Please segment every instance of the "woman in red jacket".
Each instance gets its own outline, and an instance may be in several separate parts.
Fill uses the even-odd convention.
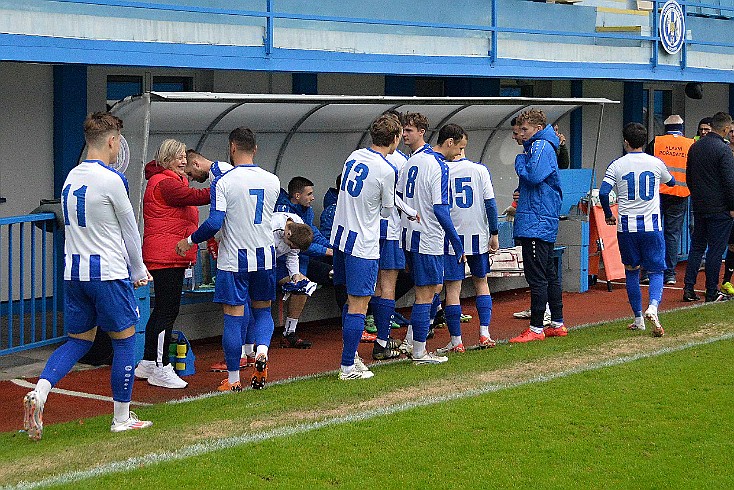
[[[197,229],[199,223],[197,206],[210,204],[209,188],[201,189],[190,188],[184,169],[186,164],[186,148],[183,143],[172,139],[167,139],[161,143],[155,159],[145,166],[145,176],[148,181],[143,200],[144,230],[143,243],[143,259],[153,278],[155,293],[155,305],[147,323],[144,356],[135,370],[135,377],[147,379],[149,384],[169,388],[185,388],[188,384],[176,374],[168,359],[168,353],[173,325],[178,316],[185,271],[196,262],[196,248],[192,248],[184,258],[175,253],[176,243]]]

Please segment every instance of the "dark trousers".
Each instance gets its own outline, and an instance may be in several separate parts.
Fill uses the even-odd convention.
[[[687,204],[688,198],[660,194],[661,212],[663,216],[663,227],[666,253],[665,254],[666,264],[665,277],[675,277],[675,269],[677,264],[681,238],[681,233],[687,208]]]
[[[524,274],[530,288],[531,296],[531,318],[530,325],[536,327],[542,327],[546,304],[550,306],[551,318],[556,321],[560,321],[563,317],[562,290],[560,281],[558,277],[555,262],[553,257],[554,243],[532,238],[520,238],[519,241],[522,248]]]
[[[163,366],[169,364],[168,351],[171,340],[173,325],[179,313],[185,268],[168,268],[150,271],[154,281],[155,303],[146,326],[144,355],[143,359],[150,361],[155,361],[157,357],[157,351],[158,337],[161,332],[165,331],[163,347]]]
[[[694,213],[694,226],[684,282],[684,289],[693,291],[698,271],[704,252],[707,257],[705,268],[706,282],[706,297],[710,300],[716,297],[718,287],[722,258],[727,245],[733,222],[731,216],[727,213],[721,213],[710,215],[703,215],[699,213]]]

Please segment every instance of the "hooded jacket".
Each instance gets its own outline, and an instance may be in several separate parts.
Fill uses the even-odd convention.
[[[534,238],[553,243],[556,241],[557,235],[562,193],[558,171],[556,150],[560,144],[552,126],[548,125],[523,144],[524,152],[515,158],[515,169],[519,177],[519,197],[514,224],[514,238]]]
[[[304,223],[309,225],[312,229],[314,233],[313,241],[309,248],[303,253],[309,256],[316,257],[325,255],[327,248],[331,247],[329,240],[322,235],[318,228],[313,225],[314,217],[314,212],[312,207],[308,207],[292,203],[287,192],[282,188],[280,194],[276,202],[275,209],[276,212],[284,212],[296,214],[302,219]]]
[[[323,210],[320,216],[320,224],[319,228],[321,233],[324,237],[330,237],[335,213],[338,196],[338,190],[332,187],[328,189],[323,199]]]
[[[191,188],[186,178],[160,166],[154,160],[145,165],[145,176],[148,181],[143,200],[144,231],[142,252],[145,265],[150,270],[179,267],[186,267],[196,262],[197,247],[193,247],[184,258],[175,253],[176,244],[183,238],[187,237],[197,229],[199,223],[198,206],[210,204],[210,192],[209,188],[199,189]]]

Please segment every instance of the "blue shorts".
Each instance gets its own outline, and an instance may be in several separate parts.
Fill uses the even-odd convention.
[[[400,244],[400,240],[381,240],[380,249],[379,270],[404,270],[406,265],[405,254]]]
[[[253,301],[271,301],[275,300],[275,271],[271,270],[247,272],[235,272],[218,270],[217,272],[213,302],[235,306],[246,305]]]
[[[346,254],[338,249],[334,249],[333,264],[334,275],[333,276],[333,281],[335,285],[345,284],[349,295],[362,297],[367,296],[372,296],[375,291],[379,266],[379,259],[365,259]]]
[[[444,255],[431,255],[405,251],[407,267],[408,265],[416,286],[420,286],[439,285],[443,283],[444,279]]]
[[[466,277],[465,272],[465,264],[458,262],[455,255],[446,254],[444,261],[444,276],[445,281],[455,281],[462,280]],[[471,272],[472,276],[484,279],[489,271],[489,266],[488,253],[477,255],[466,255],[467,263]]]
[[[665,245],[664,236],[662,231],[652,231],[648,232],[618,232],[617,235],[621,258],[624,265],[635,267],[640,266],[649,272],[662,272],[666,269],[665,256]]]
[[[87,331],[97,326],[106,332],[120,332],[138,323],[139,317],[136,300],[132,284],[129,280],[84,281],[64,280],[64,323],[68,333],[79,334]]]

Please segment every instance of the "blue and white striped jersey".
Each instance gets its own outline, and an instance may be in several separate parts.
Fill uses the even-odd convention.
[[[248,272],[270,270],[274,267],[275,255],[273,232],[271,222],[274,206],[280,191],[280,182],[277,176],[255,165],[239,165],[217,178],[212,184],[214,188],[211,209],[226,212],[221,231],[217,269],[232,272]]]
[[[459,236],[462,241],[466,255],[477,255],[489,252],[489,224],[484,201],[495,197],[490,175],[486,166],[464,158],[457,161],[447,162],[449,167],[451,206],[450,215]],[[446,239],[446,254],[455,255],[455,251]]]
[[[444,255],[444,231],[435,215],[433,208],[433,204],[449,204],[449,169],[442,155],[435,152],[428,147],[424,147],[409,158],[400,175],[398,190],[406,204],[417,211],[421,217],[421,222],[411,221],[404,216],[402,222],[402,240],[403,248],[408,251],[431,255]]]
[[[661,183],[667,183],[673,178],[664,163],[659,159],[642,152],[632,152],[612,162],[607,169],[603,182],[607,183],[616,189],[618,205],[617,229],[621,232],[631,232],[662,231],[662,226],[660,207],[659,187]]]
[[[342,181],[333,222],[331,241],[334,247],[349,255],[366,259],[379,259],[379,248],[381,209],[394,207],[396,173],[392,165],[378,152],[368,147],[352,152],[345,163],[342,172]]]
[[[62,189],[62,205],[65,222],[65,260],[64,279],[80,281],[101,281],[125,279],[130,277],[120,223],[117,218],[133,211],[128,195],[128,184],[125,176],[97,160],[85,160],[69,172]]]
[[[389,217],[381,220],[381,229],[380,238],[390,240],[399,240],[401,235],[402,227],[400,214],[396,206]],[[396,176],[399,175],[408,159],[406,155],[398,150],[397,149],[394,153],[388,154],[386,158],[388,162],[392,164],[396,172]]]

